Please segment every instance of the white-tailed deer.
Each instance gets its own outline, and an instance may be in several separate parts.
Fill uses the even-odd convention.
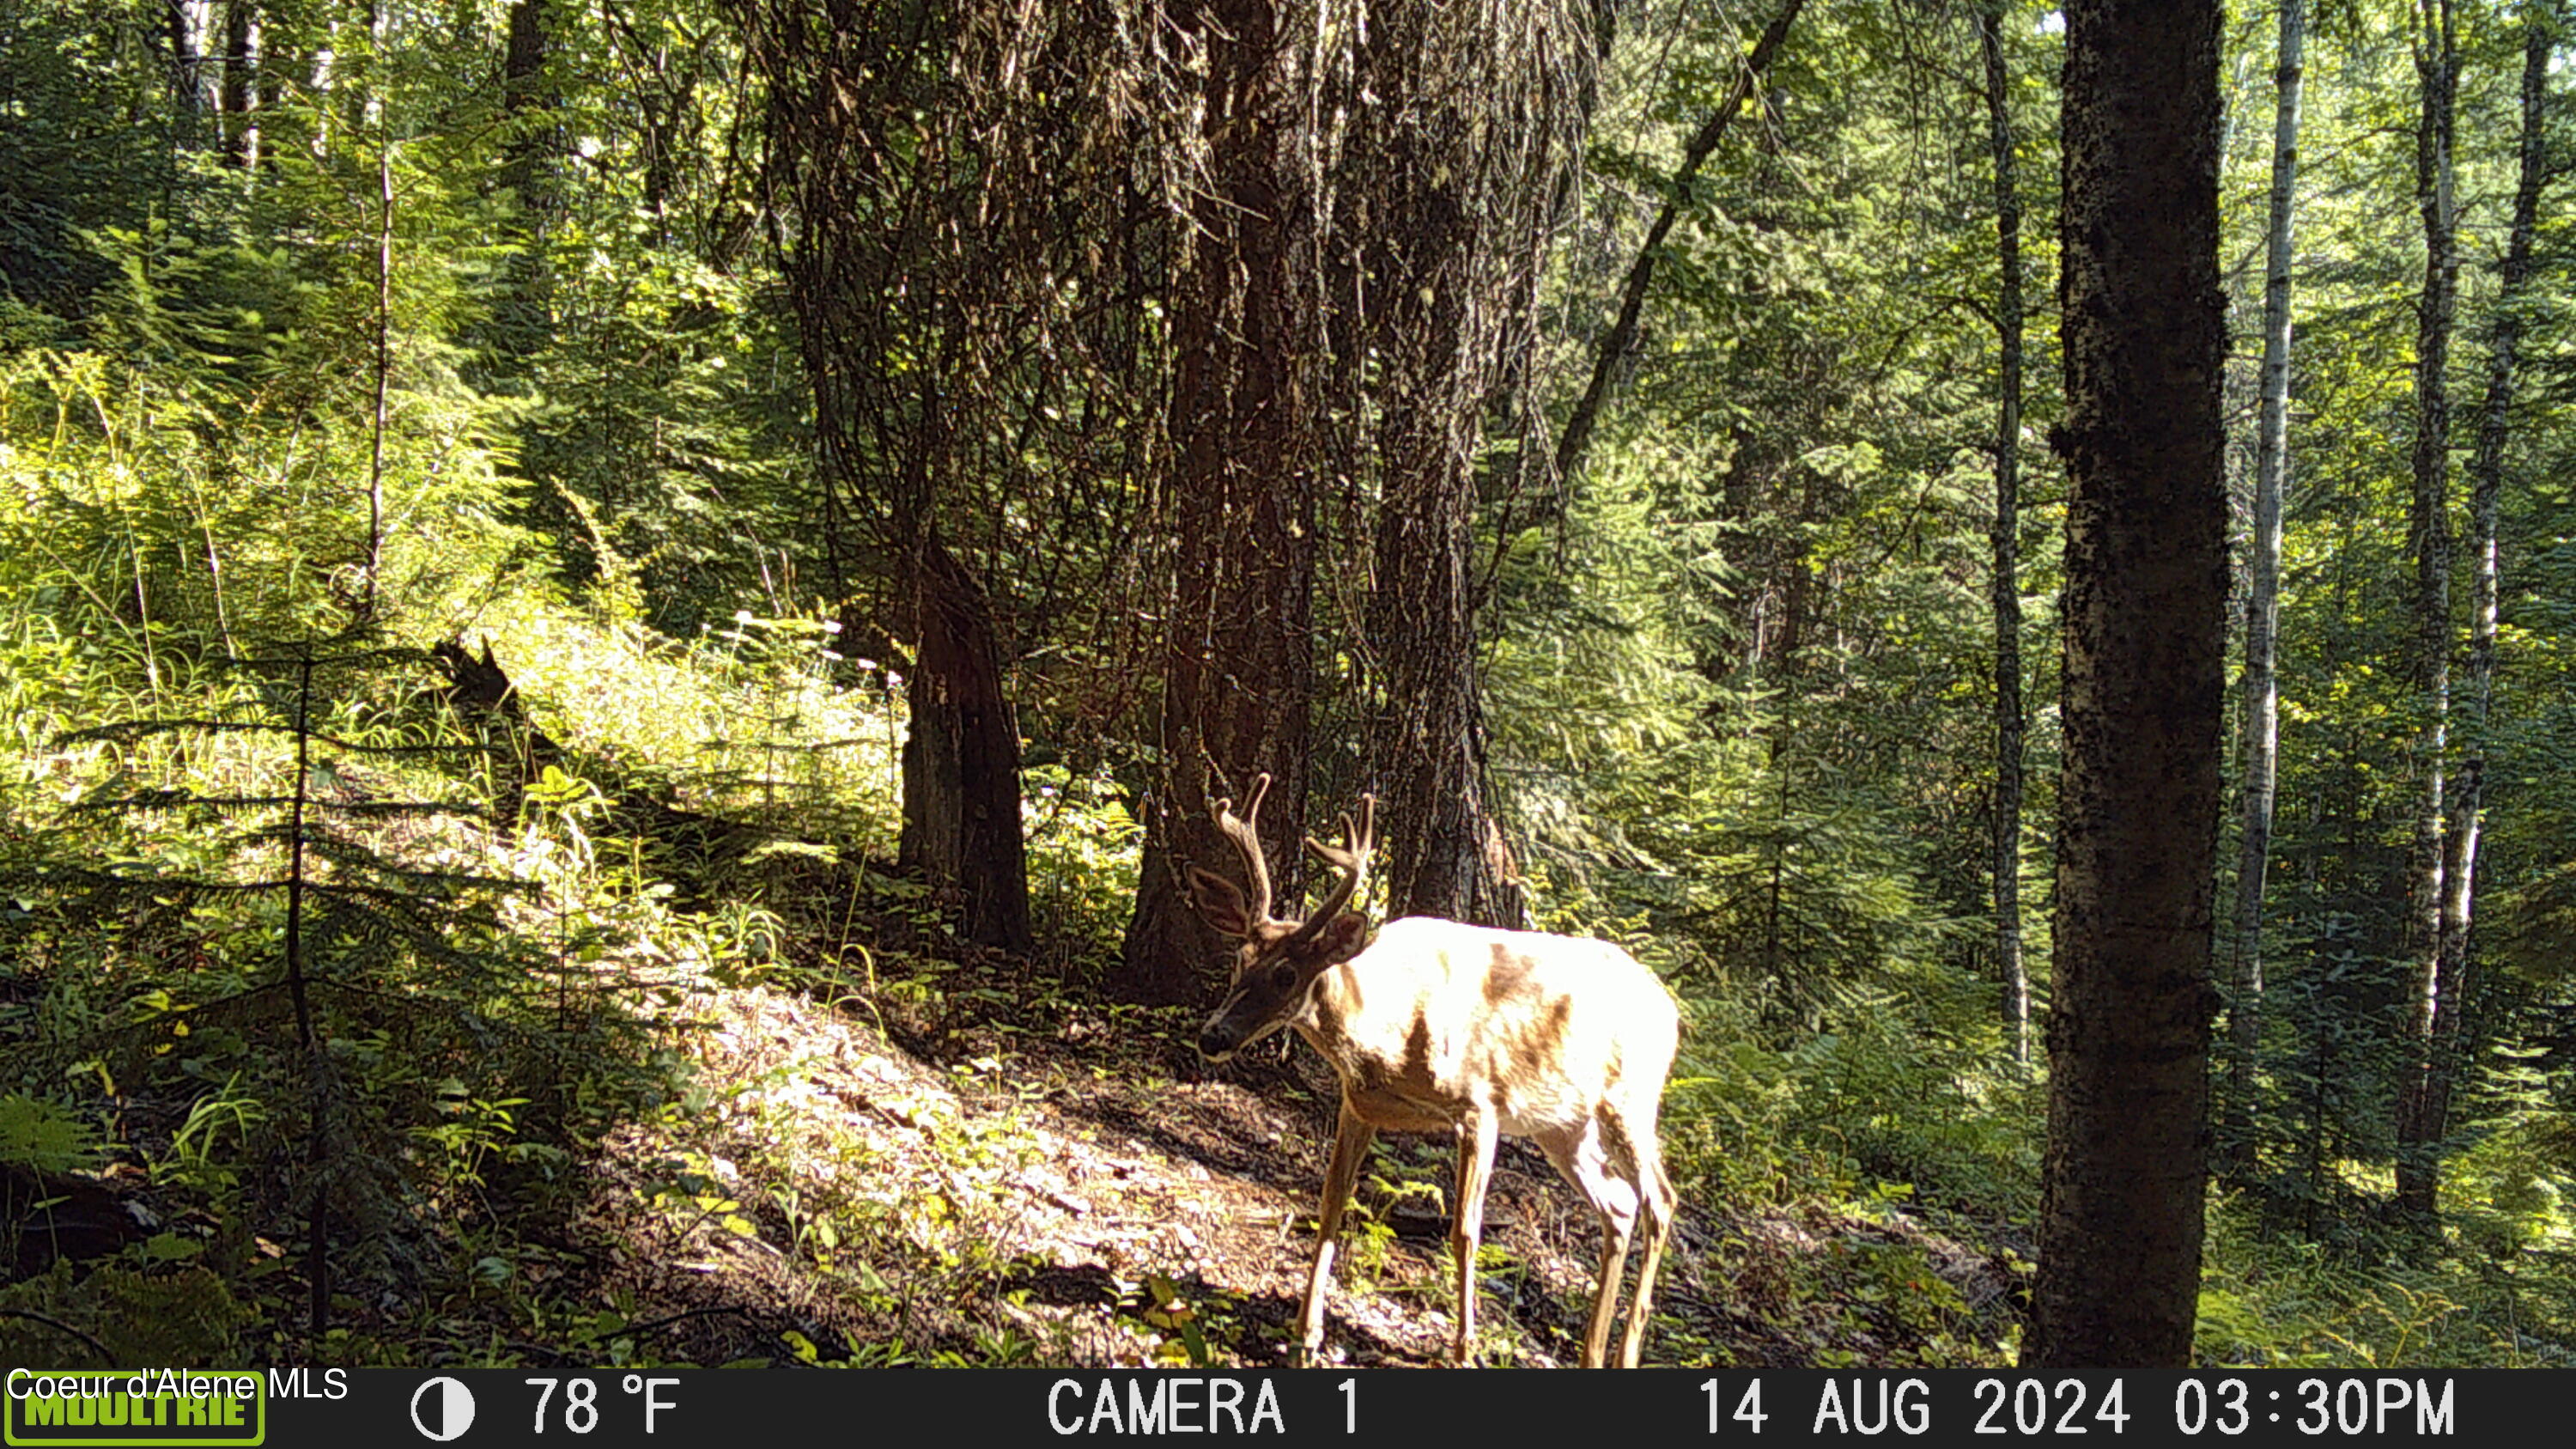
[[[1241,856],[1253,895],[1249,901],[1230,881],[1193,865],[1188,873],[1196,906],[1213,928],[1239,941],[1231,991],[1199,1033],[1199,1052],[1217,1062],[1283,1026],[1294,1028],[1336,1070],[1342,1089],[1339,1124],[1322,1194],[1318,1242],[1300,1317],[1301,1353],[1309,1358],[1320,1348],[1338,1229],[1375,1131],[1451,1131],[1459,1147],[1453,1228],[1458,1304],[1453,1360],[1467,1363],[1474,1336],[1476,1254],[1497,1139],[1506,1134],[1531,1139],[1598,1212],[1606,1234],[1581,1363],[1602,1367],[1635,1220],[1646,1217],[1647,1241],[1619,1361],[1635,1367],[1677,1198],[1662,1167],[1657,1128],[1660,1097],[1678,1042],[1678,1011],[1660,982],[1627,952],[1606,942],[1412,917],[1387,922],[1371,940],[1363,917],[1345,909],[1358,896],[1374,844],[1374,800],[1363,796],[1357,824],[1345,815],[1339,850],[1306,838],[1307,849],[1341,874],[1323,904],[1303,923],[1272,917],[1269,871],[1253,825],[1270,778],[1260,776],[1241,819],[1220,799],[1210,813]]]

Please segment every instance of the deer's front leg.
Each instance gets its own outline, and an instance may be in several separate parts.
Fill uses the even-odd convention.
[[[1338,1233],[1361,1166],[1376,1129],[1361,1118],[1345,1098],[1341,1109],[1335,1142],[1330,1158],[1319,1211],[1318,1241],[1300,1318],[1300,1361],[1311,1361],[1323,1344],[1325,1308]]]
[[[1483,1210],[1499,1134],[1497,1117],[1486,1111],[1476,1111],[1458,1126],[1458,1160],[1451,1244],[1456,1261],[1458,1312],[1453,1361],[1462,1368],[1470,1361],[1475,1325],[1475,1269],[1481,1234]]]

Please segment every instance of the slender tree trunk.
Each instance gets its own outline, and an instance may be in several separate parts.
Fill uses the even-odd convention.
[[[2048,1026],[2050,1101],[2038,1272],[2024,1368],[2182,1367],[2189,1359],[2199,1282],[2208,1131],[2207,1066],[2213,999],[2209,976],[2224,688],[2227,517],[2220,394],[2225,322],[2216,261],[2219,8],[2214,0],[2087,0],[2066,6],[2060,292],[2067,418],[2056,439],[2070,478],[2066,547],[2064,733],[2053,994]]]
[[[295,728],[297,760],[289,823],[284,973],[301,1050],[306,1058],[309,1113],[306,1165],[312,1197],[308,1215],[307,1265],[311,1346],[320,1347],[326,1335],[330,1295],[328,1262],[329,1198],[325,1168],[328,1161],[328,1058],[312,1012],[303,952],[307,793],[311,777],[309,759],[312,660],[298,660]]]
[[[1139,1001],[1196,1001],[1205,994],[1201,976],[1223,948],[1188,902],[1181,871],[1192,861],[1232,873],[1230,850],[1207,817],[1210,796],[1245,793],[1258,772],[1275,777],[1262,816],[1279,910],[1292,913],[1299,899],[1312,688],[1312,605],[1317,555],[1312,407],[1301,371],[1321,319],[1311,297],[1314,200],[1301,149],[1300,44],[1269,0],[1210,0],[1176,7],[1176,28],[1205,45],[1206,133],[1214,186],[1196,208],[1197,237],[1174,296],[1176,371],[1167,427],[1178,445],[1171,486],[1178,502],[1177,594],[1163,649],[1159,779],[1147,807],[1137,906],[1124,941],[1125,991]]]
[[[2450,0],[2417,0],[2415,56],[2422,93],[2417,140],[2417,197],[2426,245],[2425,280],[2419,304],[2410,546],[2416,562],[2413,639],[2407,664],[2419,714],[2411,750],[2416,792],[2414,831],[2408,859],[2407,955],[2414,976],[2408,1029],[2413,1057],[2397,1106],[2397,1201],[2402,1212],[2428,1219],[2436,1210],[2438,1153],[2451,1068],[2440,1047],[2452,1029],[2454,983],[2444,979],[2445,772],[2450,688],[2452,533],[2448,514],[2450,427],[2447,371],[2456,300],[2457,257],[2453,141],[2458,63]]]
[[[553,127],[545,118],[554,101],[548,83],[547,57],[551,42],[547,0],[518,0],[509,10],[502,69],[504,110],[508,120],[501,177],[519,205],[511,228],[518,249],[506,261],[505,281],[494,304],[498,351],[522,366],[545,347],[551,334],[551,277],[544,250],[546,232],[558,206],[553,173]]]
[[[226,163],[245,172],[256,168],[260,158],[260,71],[263,42],[263,26],[258,0],[235,0],[227,7],[225,66],[222,87],[222,107],[227,117]]]
[[[217,113],[221,103],[219,79],[216,67],[210,63],[214,38],[214,0],[163,0],[172,56],[172,81],[174,97],[183,118],[199,118]]]
[[[341,69],[339,60],[342,20],[335,9],[331,18],[323,26],[320,38],[311,55],[307,75],[307,88],[315,103],[310,109],[309,150],[318,161],[328,155],[337,112],[333,99]]]
[[[373,407],[368,495],[368,520],[360,619],[368,623],[377,620],[384,539],[385,444],[389,421],[390,347],[393,262],[394,196],[391,138],[379,136],[377,176],[380,203],[376,275],[377,291],[374,327]]]
[[[2239,860],[2229,973],[2229,1076],[2220,1152],[2225,1169],[2240,1174],[2254,1164],[2253,1109],[2263,990],[2262,938],[2265,890],[2276,800],[2278,731],[2277,646],[2292,326],[2291,291],[2299,115],[2302,92],[2305,0],[2281,0],[2277,41],[2275,135],[2266,247],[2266,274],[2256,471],[2252,508],[2243,697],[2243,772]]]
[[[2015,147],[2001,30],[2010,6],[2003,0],[1993,0],[1978,18],[1993,165],[2000,276],[1995,316],[1999,350],[1998,415],[1994,448],[1996,501],[1992,531],[1991,601],[1995,648],[1996,779],[1991,864],[1998,961],[2016,1063],[2026,1064],[2030,1058],[2029,985],[2023,955],[2019,873],[2025,727],[2021,692],[2020,609],[2017,574],[2019,453],[2023,384],[2024,281]]]
[[[506,158],[502,171],[503,181],[516,192],[523,209],[536,210],[542,204],[535,193],[544,178],[540,174],[547,159],[545,146],[534,133],[537,124],[531,114],[549,105],[546,64],[550,43],[547,0],[516,0],[507,13],[502,56],[502,89],[504,113],[512,124],[502,147]]]
[[[552,44],[546,0],[517,0],[508,13],[503,62],[503,104],[512,126],[504,146],[506,158],[502,179],[515,191],[523,211],[533,215],[550,212],[553,203],[547,171],[551,149],[535,115],[552,104],[547,75],[547,56]]]
[[[358,122],[361,130],[372,133],[378,130],[383,116],[386,86],[386,65],[390,49],[391,0],[364,0],[369,38],[361,106]]]
[[[2538,207],[2548,176],[2544,122],[2548,101],[2548,66],[2562,24],[2559,4],[2543,3],[2527,12],[2517,187],[2498,293],[2476,441],[2470,462],[2470,535],[2472,592],[2459,767],[2448,801],[2443,864],[2444,897],[2434,1000],[2439,1010],[2428,1046],[2419,1138],[2437,1155],[2423,1176],[2427,1193],[2438,1178],[2438,1143],[2447,1131],[2449,1103],[2456,1073],[2467,1056],[2461,1048],[2471,996],[2470,948],[2500,596],[2499,510],[2533,256]]]
[[[1645,299],[1666,237],[1688,200],[1699,172],[1745,104],[1800,11],[1805,0],[1787,0],[1756,44],[1731,88],[1685,147],[1683,161],[1673,177],[1670,195],[1652,223],[1623,284],[1620,307],[1597,352],[1591,377],[1570,414],[1555,451],[1555,471],[1561,480],[1571,480],[1580,468],[1607,393],[1635,344]]]
[[[967,939],[1024,954],[1032,949],[1021,816],[1019,733],[1004,687],[1002,656],[983,588],[936,536],[925,539],[912,572],[916,591],[914,617],[919,643],[908,698],[910,721],[903,757],[904,821],[898,859],[942,889],[954,889]]]

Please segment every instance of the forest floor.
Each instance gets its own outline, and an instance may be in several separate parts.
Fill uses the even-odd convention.
[[[707,1110],[626,1126],[603,1150],[580,1237],[614,1236],[601,1281],[659,1334],[653,1354],[710,1363],[781,1357],[782,1341],[812,1362],[1258,1366],[1286,1364],[1308,1261],[1334,1101],[1328,1071],[1286,1036],[1221,1070],[1202,1067],[1187,1049],[1181,1016],[1002,987],[935,996],[935,1009],[870,1021],[870,1007],[756,985],[711,993],[696,1041]],[[1892,1208],[1869,1218],[1812,1204],[1748,1211],[1686,1201],[1659,1286],[1646,1359],[1752,1365],[1991,1362],[2020,1297],[2010,1259]],[[1326,1361],[1367,1366],[1431,1365],[1444,1361],[1454,1324],[1445,1203],[1452,1149],[1445,1139],[1383,1137],[1363,1178],[1329,1314]],[[1546,1367],[1574,1360],[1598,1252],[1597,1221],[1534,1149],[1506,1140],[1491,1189],[1480,1272],[1481,1361]]]

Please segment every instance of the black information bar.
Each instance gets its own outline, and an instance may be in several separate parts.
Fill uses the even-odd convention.
[[[1754,1445],[1875,1442],[2259,1445],[2455,1442],[2484,1446],[2563,1442],[2576,1426],[2576,1370],[2150,1372],[2051,1375],[1996,1371],[1647,1370],[1642,1372],[1311,1370],[602,1370],[296,1370],[129,1382],[94,1373],[68,1377],[13,1369],[4,1419],[8,1446],[249,1443],[389,1449],[404,1445],[713,1446],[768,1449],[770,1444],[899,1442],[930,1434],[974,1444],[1104,1443],[1191,1435],[1269,1443],[1456,1449],[1487,1443]],[[248,1393],[237,1409],[217,1401]]]

